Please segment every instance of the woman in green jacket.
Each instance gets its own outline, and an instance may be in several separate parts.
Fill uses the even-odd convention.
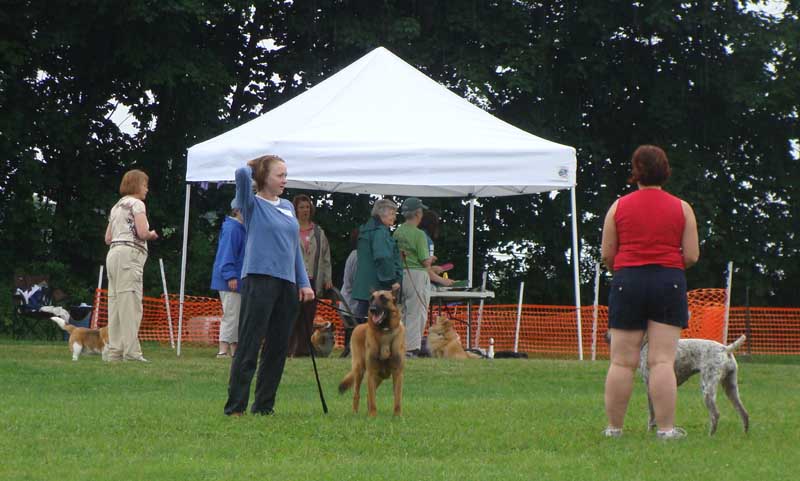
[[[360,323],[366,317],[371,293],[376,290],[391,290],[398,291],[402,280],[402,265],[399,250],[389,228],[395,221],[398,208],[397,204],[387,199],[379,199],[374,204],[372,210],[372,216],[359,230],[357,253],[358,260],[354,286],[352,292],[353,299],[358,301],[355,315]]]

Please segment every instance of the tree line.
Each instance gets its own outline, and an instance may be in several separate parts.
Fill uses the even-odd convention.
[[[800,101],[800,1],[786,1],[784,14],[773,17],[754,8],[766,2],[714,1],[624,1],[344,0],[203,2],[199,0],[44,2],[4,0],[0,4],[0,232],[0,286],[11,283],[13,272],[46,271],[83,301],[107,252],[102,238],[109,209],[117,201],[120,176],[129,168],[141,168],[151,176],[148,216],[163,238],[152,245],[144,286],[152,294],[161,292],[157,257],[166,261],[168,285],[178,288],[187,148],[239,125],[287,101],[378,46],[384,46],[455,92],[504,120],[534,134],[576,148],[579,167],[577,191],[584,302],[592,302],[591,286],[604,213],[613,200],[631,190],[627,182],[630,154],[639,143],[663,145],[674,169],[666,189],[692,203],[698,216],[702,261],[689,272],[689,287],[722,287],[726,262],[735,262],[733,304],[743,304],[746,285],[753,305],[797,306],[798,264],[798,105]],[[479,199],[476,221],[476,279],[485,268],[501,301],[514,301],[518,281],[525,281],[527,303],[571,304],[572,282],[569,194]],[[210,185],[193,191],[187,292],[206,296],[220,222],[234,190],[229,186]],[[339,274],[349,250],[348,232],[368,217],[370,197],[310,192],[321,203],[316,217],[331,239],[334,263]],[[457,264],[455,277],[466,277],[467,205],[454,199],[426,199],[445,219],[436,254]],[[111,116],[127,106],[136,132],[121,130]]]

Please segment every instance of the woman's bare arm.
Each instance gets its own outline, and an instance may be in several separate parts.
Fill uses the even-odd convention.
[[[682,239],[682,250],[685,268],[689,268],[698,262],[699,258],[699,241],[696,218],[692,208],[687,202],[682,201],[682,206],[685,220],[685,224]]]
[[[618,238],[614,216],[615,216],[618,201],[615,201],[609,209],[605,217],[601,245],[601,255],[602,261],[608,269],[613,271],[614,259],[618,250]]]

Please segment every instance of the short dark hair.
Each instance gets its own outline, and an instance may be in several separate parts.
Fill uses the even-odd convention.
[[[121,196],[125,196],[138,194],[141,189],[141,184],[150,182],[147,174],[138,169],[134,169],[125,173],[120,183],[119,192]]]
[[[429,235],[432,240],[438,239],[439,233],[439,215],[435,212],[431,210],[424,210],[423,215],[418,227],[424,231]]]
[[[668,180],[671,174],[671,170],[667,156],[662,148],[652,145],[640,145],[634,152],[631,159],[632,169],[632,173],[629,182],[633,184],[638,183],[645,186],[661,186]]]
[[[305,202],[309,203],[310,207],[310,218],[313,219],[315,214],[315,206],[311,199],[308,195],[302,194],[298,194],[293,197],[292,202],[296,212],[301,202]]]

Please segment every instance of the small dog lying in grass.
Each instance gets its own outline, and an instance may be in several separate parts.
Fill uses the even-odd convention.
[[[314,331],[311,337],[311,341],[315,355],[322,357],[328,357],[333,349],[334,341],[333,327],[331,322],[322,322],[315,319],[313,326],[314,327]]]
[[[52,316],[51,320],[60,326],[60,328],[70,333],[68,344],[72,353],[72,360],[77,362],[82,352],[93,354],[101,354],[103,360],[107,360],[108,350],[108,330],[106,326],[98,329],[91,329],[73,326],[60,317]]]
[[[376,416],[376,391],[381,382],[391,376],[393,382],[394,404],[394,416],[401,415],[401,407],[404,365],[405,357],[405,330],[401,320],[401,314],[392,291],[375,291],[370,298],[368,321],[355,327],[350,340],[352,361],[351,369],[341,382],[338,389],[341,394],[353,386],[353,412],[357,413],[359,408],[361,383],[366,374],[367,386],[367,403],[369,416]]]
[[[442,358],[459,359],[480,358],[480,356],[470,352],[466,352],[462,346],[459,334],[454,330],[452,321],[444,316],[437,316],[436,322],[429,330],[427,338],[427,345],[432,357]]]
[[[721,382],[727,396],[741,417],[745,433],[749,430],[749,415],[741,401],[738,388],[738,365],[733,353],[747,338],[743,335],[729,345],[724,345],[718,342],[704,339],[679,339],[674,367],[678,387],[696,373],[700,373],[700,384],[704,399],[710,417],[709,435],[713,435],[716,431],[719,418],[719,412],[716,402],[717,387]],[[645,386],[648,386],[649,372],[647,364],[648,343],[646,334],[640,353],[640,369]],[[655,427],[655,418],[651,399],[648,391],[648,404],[649,410],[648,429]],[[610,333],[606,332],[606,339],[610,344]]]

